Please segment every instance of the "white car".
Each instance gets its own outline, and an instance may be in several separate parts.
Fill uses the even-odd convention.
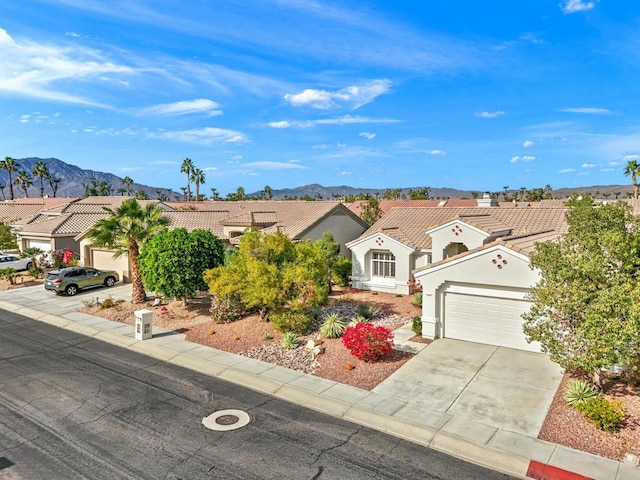
[[[8,268],[12,268],[18,271],[23,270],[27,270],[31,269],[33,265],[31,257],[21,258],[16,255],[4,254],[0,256],[0,269]]]

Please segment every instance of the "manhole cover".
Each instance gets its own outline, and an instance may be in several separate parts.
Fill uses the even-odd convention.
[[[208,416],[202,419],[202,424],[207,428],[217,431],[228,431],[238,429],[246,425],[251,421],[250,417],[246,412],[239,410],[222,410],[215,412]]]
[[[240,420],[238,416],[232,415],[224,415],[217,418],[216,418],[215,422],[220,425],[232,425],[236,423]]]

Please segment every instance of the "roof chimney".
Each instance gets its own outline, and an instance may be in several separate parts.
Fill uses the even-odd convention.
[[[478,207],[484,208],[489,207],[497,207],[498,203],[496,199],[491,196],[488,192],[485,192],[482,197],[482,198],[477,200]]]

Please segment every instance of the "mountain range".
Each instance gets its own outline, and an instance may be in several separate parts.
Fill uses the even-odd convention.
[[[32,171],[36,162],[41,161],[46,165],[51,175],[60,179],[57,190],[56,197],[85,197],[88,185],[103,183],[110,188],[112,195],[125,195],[127,188],[122,178],[113,174],[84,169],[66,163],[59,159],[30,157],[16,160],[20,166],[18,170]],[[357,188],[344,185],[327,187],[317,184],[311,184],[292,188],[272,189],[272,198],[276,200],[297,198],[334,199],[367,194],[381,198],[387,188]],[[632,190],[631,184],[623,185],[590,186],[570,188],[560,188],[552,191],[553,197],[563,199],[574,193],[581,194],[589,193],[593,196],[611,198],[622,197]],[[132,183],[129,188],[131,192],[144,191],[150,198],[155,199],[163,196],[171,200],[183,200],[183,193],[137,183]],[[459,190],[452,188],[429,188],[430,198],[472,198],[475,192],[481,196],[484,191]],[[8,172],[0,169],[0,199],[9,199]],[[40,197],[40,178],[34,177],[32,186],[27,189],[29,197]],[[25,196],[19,185],[14,185],[14,197],[19,198]],[[44,180],[44,195],[53,196],[49,183]],[[401,194],[407,195],[409,190],[417,190],[425,187],[399,188]],[[258,196],[261,192],[247,193],[252,197]],[[18,172],[13,172],[12,177],[15,181]],[[507,191],[513,192],[521,189],[515,188]],[[492,193],[500,195],[502,191]]]

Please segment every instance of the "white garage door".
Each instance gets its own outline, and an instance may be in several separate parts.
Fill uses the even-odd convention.
[[[540,345],[536,342],[531,344],[527,343],[522,328],[523,321],[521,315],[529,310],[531,303],[523,300],[455,293],[447,292],[444,297],[444,337],[474,342],[538,352],[540,351]]]
[[[44,252],[47,252],[51,250],[51,242],[47,241],[44,241],[46,242],[29,239],[27,241],[27,248],[38,248]]]

